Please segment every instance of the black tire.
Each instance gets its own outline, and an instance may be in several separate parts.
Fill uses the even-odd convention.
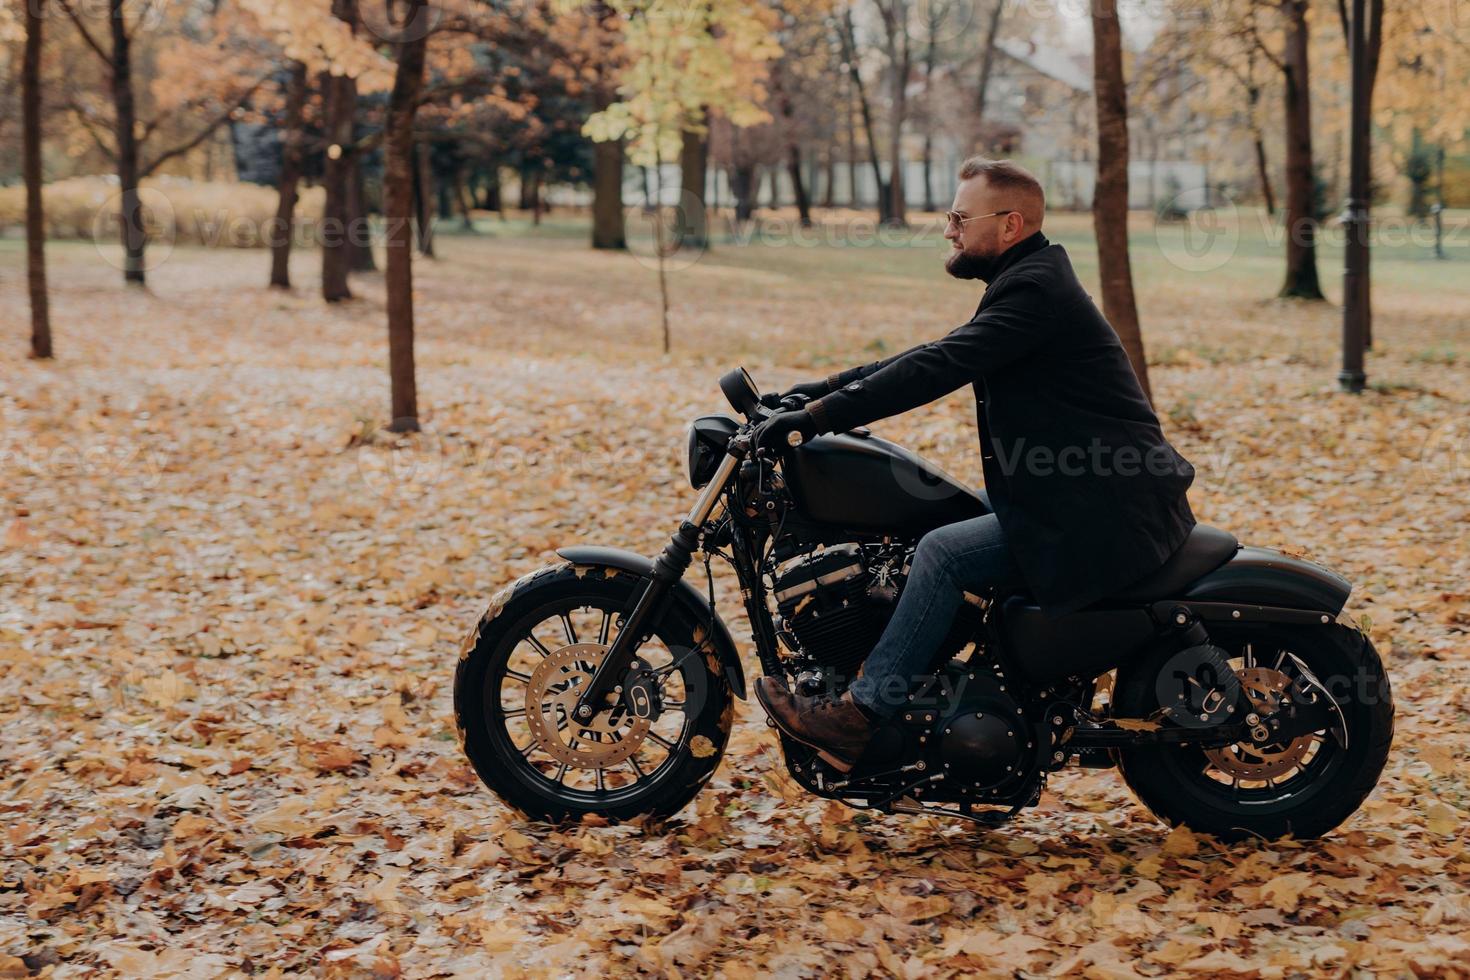
[[[1233,781],[1197,746],[1157,745],[1119,750],[1117,759],[1124,779],[1145,807],[1169,825],[1181,825],[1228,842],[1248,837],[1312,839],[1329,833],[1355,812],[1377,784],[1392,743],[1395,712],[1389,682],[1377,652],[1361,632],[1335,623],[1316,627],[1235,624],[1210,629],[1210,638],[1236,664],[1242,663],[1248,646],[1257,665],[1285,650],[1299,658],[1326,687],[1340,707],[1347,732],[1346,749],[1325,733],[1296,767],[1275,783],[1262,779]],[[1162,702],[1159,679],[1170,654],[1163,651],[1119,671],[1114,712],[1117,717],[1146,718],[1153,714]],[[1268,785],[1242,787],[1248,782]]]
[[[589,643],[577,622],[594,622],[604,645],[641,594],[645,579],[617,569],[562,564],[542,568],[499,592],[463,645],[455,677],[454,710],[463,748],[481,780],[505,802],[530,819],[558,823],[593,814],[614,820],[669,817],[684,807],[713,774],[722,758],[733,714],[733,697],[716,657],[701,646],[706,628],[688,611],[671,603],[636,656],[653,668],[669,668],[661,686],[669,687],[677,677],[678,710],[668,709],[637,742],[629,765],[588,768],[553,757],[539,740],[529,717],[537,661],[571,648],[569,643],[557,648],[545,640],[546,624],[567,613],[561,628],[575,640]],[[576,732],[571,741],[601,747],[603,735],[570,725],[555,705],[537,720],[553,719],[556,732]],[[559,698],[585,679],[580,661],[576,671],[561,674],[577,678],[556,686]],[[622,738],[607,738],[619,746],[634,730],[626,727]],[[524,719],[521,743],[517,741],[517,719]],[[559,733],[556,750],[567,751]],[[609,722],[614,716],[605,712],[597,718]],[[517,688],[523,709],[517,714]],[[637,723],[623,715],[624,725]]]

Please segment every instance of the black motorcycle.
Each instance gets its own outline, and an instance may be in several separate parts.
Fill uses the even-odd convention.
[[[916,543],[932,528],[987,513],[985,499],[917,455],[862,430],[816,438],[796,447],[752,447],[752,431],[772,410],[743,368],[721,377],[723,394],[745,421],[711,415],[694,421],[689,436],[689,479],[700,496],[662,554],[653,560],[619,549],[584,546],[558,549],[563,562],[536,570],[499,592],[464,644],[455,677],[455,714],[465,751],[484,783],[530,818],[558,822],[594,813],[612,819],[671,816],[689,802],[718,767],[746,681],[737,647],[715,608],[711,558],[729,561],[737,576],[761,669],[806,694],[844,689],[878,639],[902,591]],[[1159,571],[1076,614],[1047,619],[1027,593],[968,595],[926,678],[914,684],[904,709],[880,729],[850,773],[830,768],[812,749],[777,732],[791,776],[812,793],[878,812],[945,814],[993,826],[1037,802],[1048,774],[1066,766],[1117,767],[1138,798],[1162,820],[1225,838],[1323,835],[1353,813],[1376,784],[1391,745],[1394,712],[1388,679],[1373,644],[1342,612],[1351,584],[1324,567],[1274,551],[1240,546],[1228,532],[1200,525]],[[703,557],[707,591],[683,579],[697,552]]]

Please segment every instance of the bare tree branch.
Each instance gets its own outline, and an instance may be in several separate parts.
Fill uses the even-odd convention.
[[[93,125],[91,120],[92,112],[88,108],[77,103],[74,98],[69,97],[66,102],[66,106],[75,116],[84,129],[91,137],[101,151],[111,160],[116,161],[116,149],[107,143],[99,132]]]
[[[74,25],[88,46],[94,51],[107,67],[110,72],[113,68],[113,59],[111,54],[100,45],[87,28],[68,0],[58,0],[59,5]]]
[[[165,151],[147,165],[139,165],[139,179],[150,175],[162,164],[168,160],[186,153],[198,146],[232,115],[257,89],[269,79],[270,75],[266,75],[259,78],[210,121],[193,137]]]

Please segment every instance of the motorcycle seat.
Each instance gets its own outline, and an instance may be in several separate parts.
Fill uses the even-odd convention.
[[[1190,584],[1226,563],[1240,547],[1237,539],[1227,531],[1197,523],[1186,539],[1159,569],[1120,591],[1111,594],[1108,598],[1115,600],[1142,601],[1165,598],[1183,594]]]

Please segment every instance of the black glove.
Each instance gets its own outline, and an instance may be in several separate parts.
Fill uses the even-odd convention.
[[[816,421],[806,409],[784,411],[772,416],[759,424],[753,434],[752,443],[755,448],[766,448],[781,452],[812,439],[817,433]]]
[[[808,401],[816,400],[832,391],[826,379],[818,381],[799,384],[783,393],[768,393],[761,396],[761,404],[770,409],[781,409],[783,400],[796,394],[802,396]]]

